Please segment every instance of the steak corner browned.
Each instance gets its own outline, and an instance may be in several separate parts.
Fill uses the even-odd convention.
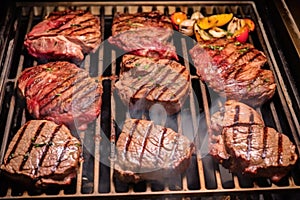
[[[80,10],[69,10],[65,11],[58,11],[52,12],[41,22],[34,26],[30,32],[26,35],[24,44],[27,49],[29,54],[43,61],[66,60],[78,63],[84,59],[85,54],[96,51],[100,44],[101,40],[101,36],[100,21],[98,17],[93,15],[88,11]]]
[[[291,142],[287,136],[270,127],[266,127],[262,119],[254,109],[242,103],[230,100],[226,102],[223,109],[212,116],[212,132],[211,139],[210,154],[232,172],[241,173],[255,177],[266,177],[271,179],[272,181],[277,182],[285,176],[296,162],[298,157],[295,151],[295,145]]]
[[[22,95],[26,98],[27,108],[30,114],[36,119],[45,119],[53,121],[59,124],[65,124],[71,129],[76,128],[80,130],[84,130],[87,128],[87,124],[92,122],[100,114],[102,101],[102,86],[100,82],[91,78],[87,72],[73,64],[66,61],[57,61],[31,67],[24,70],[20,75],[18,79],[18,88]]]
[[[121,67],[123,72],[121,74],[118,81],[116,82],[115,86],[123,102],[133,111],[139,111],[148,110],[153,104],[158,103],[164,107],[167,113],[171,115],[180,111],[190,91],[189,80],[190,82],[190,76],[187,68],[174,60],[164,59],[155,59],[127,54],[123,56]]]
[[[168,16],[163,15],[160,11],[156,10],[157,11],[145,12],[140,12],[131,14],[129,13],[116,13],[113,20],[112,29],[112,36],[116,36],[116,35],[126,31],[129,30],[137,29],[143,27],[157,27],[166,29],[173,30],[173,28],[170,20]],[[167,39],[171,36],[169,35],[165,35],[166,39]]]
[[[67,185],[71,184],[72,179],[76,177],[78,167],[79,167],[82,152],[80,140],[71,135],[70,131],[65,125],[58,125],[52,121],[42,120],[31,120],[24,124],[17,132],[8,146],[1,169],[4,174],[10,178],[18,182],[23,182],[26,187],[34,186],[38,188],[46,188],[50,186],[63,185]]]
[[[146,120],[131,119],[127,119],[124,124],[116,145],[117,160],[115,166],[115,176],[121,180],[127,182],[138,182],[144,180],[153,180],[162,181],[163,179],[170,178],[174,175],[184,172],[189,166],[194,149],[194,144],[186,137],[176,132],[169,128],[154,124],[154,122]]]
[[[222,38],[210,41],[202,42],[197,44],[189,51],[192,58],[198,74],[202,80],[206,82],[213,90],[231,100],[235,100],[243,102],[251,106],[256,107],[261,105],[264,103],[274,95],[276,87],[274,76],[271,70],[262,69],[262,66],[266,63],[267,59],[264,54],[264,53],[256,49],[252,44],[236,42],[235,40]]]
[[[112,36],[107,40],[112,44],[122,49],[127,53],[143,56],[158,58],[178,59],[175,46],[170,44],[168,41],[173,34],[173,29],[170,18],[157,11],[150,11],[152,12],[126,13],[117,13],[114,17],[112,28]]]

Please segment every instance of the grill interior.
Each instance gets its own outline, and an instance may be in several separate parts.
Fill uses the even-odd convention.
[[[165,125],[187,136],[196,142],[197,152],[193,155],[191,165],[185,173],[171,178],[164,183],[152,182],[143,182],[136,184],[124,184],[113,177],[114,151],[114,145],[122,127],[122,122],[130,116],[128,110],[121,102],[113,87],[115,80],[119,73],[119,65],[123,52],[105,42],[100,47],[96,52],[86,56],[80,67],[89,71],[92,77],[101,76],[104,89],[102,110],[101,114],[94,123],[90,124],[87,131],[73,133],[82,140],[84,149],[83,154],[84,158],[77,176],[73,183],[69,187],[49,189],[45,191],[26,190],[20,186],[10,182],[1,176],[0,181],[0,197],[4,199],[13,198],[63,198],[67,197],[82,198],[104,197],[112,199],[133,197],[152,198],[176,198],[198,199],[198,197],[211,196],[232,197],[237,196],[247,199],[273,199],[275,194],[300,189],[300,177],[299,162],[287,177],[275,184],[268,179],[262,178],[251,179],[240,174],[232,174],[211,159],[207,152],[207,128],[210,124],[210,115],[221,105],[222,99],[205,85],[196,75],[188,50],[193,47],[194,41],[187,37],[180,35],[178,39],[172,41],[176,47],[181,63],[188,67],[191,74],[191,86],[193,90],[180,113],[167,118]],[[266,125],[286,134],[296,145],[299,153],[299,138],[300,130],[294,102],[298,97],[288,92],[292,86],[286,84],[281,68],[284,64],[275,59],[271,44],[265,30],[254,2],[247,2],[184,2],[105,2],[49,3],[17,3],[16,7],[8,15],[9,19],[1,29],[1,43],[2,47],[0,56],[1,60],[0,127],[1,132],[0,137],[1,144],[0,159],[2,163],[5,152],[10,141],[21,125],[32,118],[27,113],[24,101],[17,94],[16,87],[18,74],[26,68],[40,63],[29,56],[23,46],[24,37],[27,32],[53,10],[78,9],[87,9],[101,18],[102,39],[106,40],[111,34],[111,25],[114,13],[118,11],[133,13],[143,11],[160,10],[166,14],[181,10],[185,12],[190,16],[194,11],[199,10],[205,15],[233,12],[237,17],[247,17],[253,19],[257,27],[250,37],[250,41],[257,48],[265,53],[268,59],[266,67],[272,70],[276,78],[277,88],[275,96],[267,103],[257,110],[261,113]],[[149,118],[148,113],[143,113],[140,117]]]

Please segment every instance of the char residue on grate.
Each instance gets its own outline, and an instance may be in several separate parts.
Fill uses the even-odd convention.
[[[190,85],[192,89],[180,113],[166,118],[164,125],[194,140],[197,150],[187,171],[182,175],[175,176],[163,183],[153,181],[134,184],[125,184],[114,178],[113,171],[115,152],[114,146],[121,131],[123,121],[129,117],[129,112],[114,90],[113,86],[119,74],[122,52],[111,46],[106,40],[111,34],[111,23],[115,12],[135,12],[155,10],[157,9],[167,14],[180,10],[186,12],[190,16],[194,11],[199,10],[205,15],[228,12],[232,12],[238,17],[249,17],[257,22],[259,15],[253,2],[243,3],[204,3],[187,3],[183,5],[179,2],[169,2],[167,6],[162,2],[152,2],[142,6],[138,2],[120,3],[107,2],[97,3],[68,3],[42,3],[35,6],[24,3],[17,4],[14,13],[14,26],[16,30],[7,40],[0,42],[7,45],[6,54],[1,61],[3,63],[2,74],[0,99],[1,103],[0,118],[0,141],[1,146],[0,157],[2,163],[9,142],[20,127],[31,118],[27,112],[24,102],[17,94],[16,87],[17,78],[21,71],[28,67],[39,64],[31,57],[27,53],[22,44],[26,33],[53,10],[78,9],[86,9],[100,17],[103,43],[97,51],[86,56],[80,67],[88,71],[91,77],[102,76],[103,100],[100,116],[84,131],[76,131],[72,133],[82,140],[84,160],[73,183],[65,188],[56,188],[45,191],[27,190],[18,185],[8,182],[4,177],[0,177],[0,197],[4,199],[15,198],[62,198],[66,197],[81,198],[95,197],[118,198],[128,198],[129,195],[137,197],[151,198],[205,196],[212,194],[226,196],[252,193],[256,190],[256,197],[267,192],[271,192],[295,189],[300,189],[300,184],[298,164],[287,177],[276,184],[265,178],[252,179],[239,174],[232,174],[212,159],[208,154],[208,128],[211,114],[219,108],[222,99],[202,82],[197,75],[187,51],[194,46],[194,41],[187,37],[180,35],[176,35],[176,41],[172,41],[176,47],[180,62],[187,67],[191,75]],[[279,86],[272,100],[256,110],[263,116],[265,124],[287,134],[290,139],[299,147],[299,128],[293,112],[288,105],[284,84]],[[251,34],[250,41],[257,48],[265,52],[269,62],[265,67],[272,70],[275,75],[277,84],[281,84],[281,77],[271,49],[262,27],[258,25],[255,33]],[[141,113],[139,117],[149,119],[149,113]]]

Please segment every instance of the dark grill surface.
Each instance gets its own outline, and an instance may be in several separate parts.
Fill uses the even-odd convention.
[[[238,174],[232,174],[215,162],[207,153],[207,128],[210,124],[210,115],[221,105],[221,99],[204,84],[196,75],[188,51],[193,45],[192,39],[179,35],[173,42],[176,47],[181,63],[188,67],[191,74],[191,86],[193,91],[189,96],[182,110],[178,115],[166,118],[165,126],[173,129],[195,141],[198,151],[192,156],[192,164],[182,176],[174,177],[164,183],[148,182],[143,182],[136,184],[125,184],[120,182],[113,177],[114,152],[115,153],[114,145],[117,139],[124,120],[129,117],[128,111],[113,90],[113,84],[120,71],[119,67],[122,52],[111,46],[105,41],[96,52],[86,56],[80,67],[88,71],[92,77],[102,76],[102,82],[104,90],[103,98],[102,113],[94,123],[90,124],[88,130],[72,133],[82,140],[84,148],[83,154],[84,158],[76,179],[69,187],[58,189],[51,189],[44,191],[26,190],[0,176],[0,198],[6,199],[13,198],[82,198],[104,197],[113,199],[135,197],[146,198],[176,198],[197,199],[201,196],[219,195],[223,198],[239,196],[246,199],[272,199],[276,194],[300,189],[300,177],[299,162],[287,177],[275,184],[264,178],[251,179]],[[286,134],[296,145],[299,153],[299,136],[300,132],[297,109],[299,100],[297,95],[290,92],[295,86],[289,85],[285,78],[287,76],[281,68],[286,68],[285,63],[277,59],[272,39],[264,28],[260,15],[254,2],[248,1],[246,2],[184,2],[131,2],[125,3],[120,2],[34,3],[17,3],[15,8],[9,10],[9,21],[1,27],[0,82],[1,91],[0,96],[0,163],[2,163],[5,152],[13,136],[22,125],[31,118],[27,112],[25,102],[17,94],[16,87],[18,75],[26,68],[40,63],[29,56],[23,46],[24,37],[27,32],[53,10],[78,9],[87,9],[101,18],[102,34],[102,39],[106,40],[111,34],[111,25],[114,13],[118,11],[131,13],[143,11],[160,10],[166,14],[181,10],[185,12],[190,16],[194,11],[199,10],[205,15],[233,12],[237,17],[247,17],[253,19],[256,24],[256,30],[251,34],[250,41],[258,49],[263,51],[269,60],[265,68],[271,69],[275,76],[277,87],[275,96],[267,103],[257,110],[262,115],[266,125]],[[140,117],[147,118],[150,116],[146,113]]]

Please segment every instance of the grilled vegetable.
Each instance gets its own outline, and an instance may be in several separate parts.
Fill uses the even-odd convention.
[[[180,25],[183,21],[187,19],[187,17],[186,13],[182,12],[174,12],[171,16],[171,20],[173,25],[176,30],[180,29],[179,28],[179,23]]]
[[[233,37],[235,37],[237,41],[241,42],[242,43],[246,42],[249,36],[249,30],[248,26],[245,26],[235,32],[233,35]]]
[[[249,27],[249,31],[254,31],[255,27],[255,23],[250,19],[248,18],[244,18],[246,19],[242,19],[244,20],[246,25]]]
[[[218,27],[214,27],[208,30],[209,34],[216,38],[220,38],[225,36],[227,35],[227,31],[225,31],[225,30]]]
[[[232,19],[233,15],[234,14],[230,13],[228,14],[221,14],[213,15],[206,17],[198,19],[198,21],[197,22],[200,28],[205,30],[217,26],[215,27],[219,27],[222,26],[226,24]]]
[[[232,34],[233,34],[238,30],[245,26],[246,23],[245,22],[243,19],[240,19],[236,17],[233,17],[233,18],[229,23],[227,27],[227,31]]]
[[[185,20],[181,23],[179,25],[179,32],[180,32],[188,36],[192,36],[194,33],[194,29],[193,31],[195,21],[191,19],[187,19]]]
[[[204,16],[202,15],[203,14],[198,11],[197,11],[193,13],[191,17],[191,19],[196,21],[201,18],[204,18]]]

